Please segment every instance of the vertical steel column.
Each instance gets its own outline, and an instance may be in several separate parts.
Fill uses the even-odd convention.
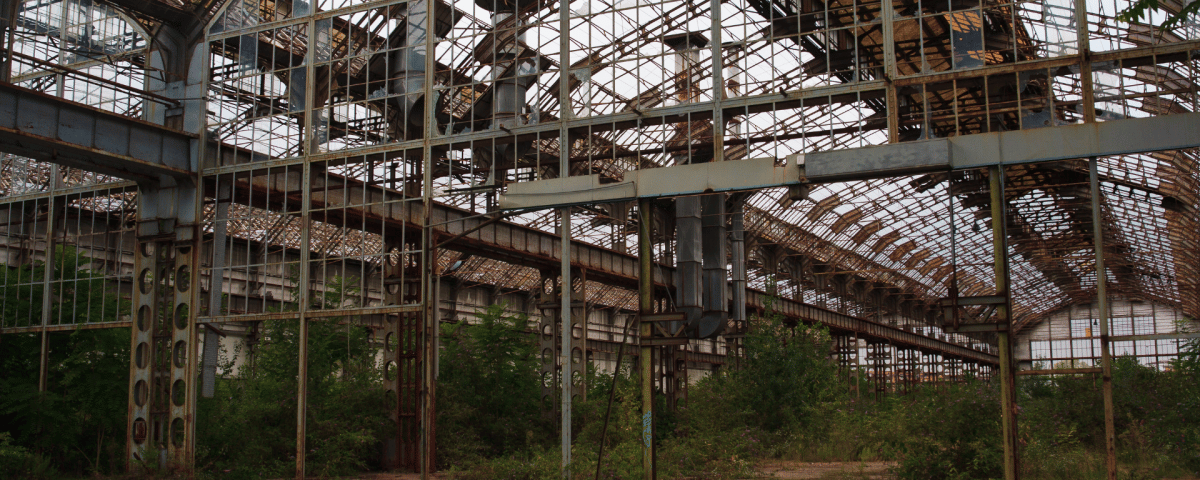
[[[1102,212],[1100,201],[1101,194],[1098,179],[1098,161],[1095,156],[1089,159],[1089,175],[1091,199],[1093,236],[1096,261],[1098,316],[1100,331],[1102,382],[1102,392],[1104,408],[1106,462],[1107,476],[1108,480],[1115,480],[1117,475],[1115,448],[1115,435],[1111,353],[1109,339],[1109,307],[1106,286],[1106,269],[1105,265]]]
[[[736,195],[730,214],[731,222],[729,234],[731,250],[732,288],[732,329],[738,333],[743,333],[746,327],[747,316],[746,309],[746,297],[747,275],[745,243],[744,210],[745,198]]]
[[[560,2],[559,11],[559,98],[559,155],[560,159],[558,177],[563,178],[569,177],[570,137],[566,121],[574,116],[569,96],[571,73],[567,70],[571,64],[570,55],[571,50],[569,37],[571,8],[567,2]],[[570,410],[569,373],[570,357],[569,343],[570,332],[562,334],[564,341],[562,360],[564,376],[562,408],[562,476],[566,479],[570,479]],[[570,302],[569,288],[570,272],[569,252],[570,222],[570,209],[563,209],[562,255],[562,312],[564,329],[569,328]]]
[[[839,376],[846,381],[848,390],[849,390],[849,363],[850,359],[849,348],[849,337],[845,335],[837,335],[833,337],[834,342],[833,347],[833,354],[837,363]]]
[[[898,392],[899,388],[897,384],[897,350],[895,346],[890,343],[880,344],[885,353],[884,358],[885,373],[883,377],[884,381],[883,387],[885,394],[893,394]]]
[[[916,370],[916,350],[901,348],[897,348],[896,354],[897,364],[897,371],[895,376],[898,384],[897,392],[904,395],[912,393],[915,382]]]
[[[574,281],[572,287],[571,300],[572,310],[570,334],[573,336],[570,369],[572,399],[586,401],[587,387],[586,381],[587,373],[587,347],[588,317],[591,310],[586,298],[587,273],[585,269],[578,269],[573,272]]]
[[[1010,335],[1009,307],[1005,304],[997,307],[996,311],[1003,328],[998,332],[999,358],[1001,369],[1001,398],[1005,480],[1014,480],[1019,477],[1018,464],[1015,387],[1015,376]],[[991,200],[991,213],[993,238],[994,266],[997,295],[1008,297],[1010,293],[1007,259],[1007,246],[1002,167],[992,165],[989,169],[989,188]]]
[[[425,234],[423,238],[421,275],[422,297],[420,360],[422,367],[422,386],[424,407],[421,425],[422,443],[424,450],[421,457],[424,472],[428,475],[436,471],[436,367],[438,332],[439,326],[436,311],[438,301],[437,296],[435,264],[436,252],[436,234],[428,226],[431,222],[428,216],[425,222]],[[432,211],[431,202],[426,205],[426,212]],[[430,165],[425,165],[427,172]]]
[[[874,397],[876,401],[880,400],[884,386],[884,372],[882,344],[868,341],[867,352],[867,357],[871,371],[871,380]]]
[[[423,211],[420,265],[421,302],[422,302],[420,339],[421,389],[420,445],[421,451],[420,463],[422,480],[427,480],[435,468],[436,439],[435,434],[435,408],[436,380],[433,368],[435,355],[433,330],[438,329],[433,312],[437,302],[431,282],[435,268],[433,252],[434,242],[432,227],[433,193],[433,177],[432,140],[439,135],[437,120],[437,100],[435,68],[436,42],[436,5],[430,4],[424,19],[425,41],[424,49],[421,53],[424,57],[425,69],[424,98],[424,130],[421,160],[422,185],[421,194]]]
[[[308,186],[312,184],[311,174],[312,168],[307,162],[302,165],[301,182],[302,187],[300,266],[299,271],[299,300],[298,369],[296,425],[296,478],[303,479],[306,475],[306,429],[308,381],[307,377],[308,355],[308,323],[307,312],[309,308],[311,288],[310,279],[310,266],[311,190]]]
[[[936,374],[937,376],[936,367],[934,362],[935,354],[922,354],[922,366],[921,383],[929,382],[932,379],[935,383],[935,389],[936,387]]]
[[[674,411],[675,405],[675,396],[676,392],[674,386],[676,378],[674,374],[674,363],[677,356],[678,346],[674,345],[662,346],[658,347],[659,355],[656,362],[658,375],[656,375],[657,387],[658,392],[665,399],[665,411]]]
[[[385,337],[384,364],[384,384],[387,391],[389,418],[392,422],[392,434],[385,439],[384,465],[388,468],[401,468],[420,471],[420,377],[422,370],[420,352],[421,343],[420,316],[419,312],[405,312],[388,316]],[[392,239],[384,251],[400,253],[387,257],[389,271],[385,275],[385,297],[389,305],[411,305],[420,302],[420,280],[418,260],[411,253],[412,244],[403,243],[403,234],[400,242]]]
[[[691,344],[686,344],[678,347],[675,353],[674,370],[674,382],[672,386],[675,394],[672,400],[672,409],[677,410],[681,400],[686,402],[687,398],[688,370],[688,357],[687,353]]]
[[[48,373],[48,354],[49,348],[48,327],[50,323],[54,300],[54,291],[53,284],[54,280],[56,244],[55,238],[58,222],[57,208],[58,203],[52,194],[47,200],[48,210],[45,224],[44,269],[42,281],[43,289],[42,299],[38,381],[38,391],[43,393],[47,391]],[[58,165],[52,165],[51,170],[50,189],[52,193],[58,184],[59,172]]]
[[[856,330],[853,335],[853,347],[855,352],[854,363],[854,390],[856,398],[861,398],[861,387],[862,377],[864,372],[862,366],[862,359],[863,355],[860,352],[858,333]]]
[[[721,7],[725,2],[721,0],[710,0],[710,37],[711,59],[712,65],[711,69],[713,85],[712,97],[713,107],[712,113],[713,143],[713,156],[712,161],[719,162],[724,160],[724,148],[725,122],[723,116],[723,100],[725,96],[725,87],[722,45],[722,14]],[[723,309],[728,308],[722,305]],[[719,197],[723,200],[724,196]]]
[[[0,66],[0,79],[11,84],[13,55],[12,54],[15,35],[15,27],[21,1],[13,0],[8,0],[0,4],[4,11],[4,22],[3,26],[5,33],[5,54],[3,62]]]
[[[403,347],[400,330],[401,314],[387,314],[385,318],[383,333],[383,350],[382,354],[383,384],[385,391],[385,407],[388,411],[389,428],[385,429],[381,461],[383,468],[390,470],[400,467],[399,438],[399,384],[400,370],[399,353]],[[401,305],[401,287],[398,272],[401,267],[404,256],[402,253],[398,260],[389,255],[383,258],[381,267],[383,274],[381,293],[385,305]],[[383,252],[403,251],[402,244],[396,243],[394,239],[387,239],[383,244]]]
[[[135,248],[134,263],[135,273],[132,308],[134,313],[134,323],[132,327],[131,344],[130,389],[128,404],[128,431],[127,452],[128,468],[131,472],[136,470],[137,462],[144,461],[145,443],[149,437],[150,407],[149,403],[152,369],[151,360],[153,356],[153,330],[158,309],[155,301],[153,276],[156,269],[156,256],[153,242],[144,242],[139,239]]]
[[[306,431],[308,380],[307,376],[308,362],[308,321],[307,312],[310,306],[311,284],[310,258],[311,254],[310,233],[312,224],[311,213],[311,204],[312,166],[308,157],[314,153],[312,146],[318,144],[314,124],[315,115],[320,115],[320,106],[316,106],[314,92],[316,88],[314,65],[317,48],[315,35],[309,35],[304,61],[305,82],[303,119],[304,123],[301,133],[302,151],[305,157],[301,172],[302,200],[301,206],[299,302],[299,336],[297,404],[296,478],[303,479],[306,475]],[[307,20],[307,32],[316,32],[315,20],[310,16]]]
[[[190,470],[193,465],[196,397],[196,370],[197,360],[195,355],[196,331],[195,319],[199,312],[196,307],[197,292],[199,247],[191,241],[174,245],[174,261],[173,330],[171,352],[171,398],[169,410],[169,435],[168,450],[172,460]],[[196,234],[191,239],[199,239]]]
[[[562,344],[561,353],[561,433],[562,475],[566,480],[571,477],[570,467],[571,461],[571,388],[572,384],[571,373],[574,369],[572,365],[572,346],[573,326],[571,322],[571,305],[573,290],[571,283],[570,258],[570,243],[571,231],[570,208],[563,208],[561,212],[561,276],[562,280],[561,289]]]
[[[403,313],[397,320],[398,343],[396,375],[397,381],[396,415],[397,421],[397,464],[420,473],[421,467],[421,377],[423,369],[421,363],[421,319],[419,313]],[[419,295],[419,279],[407,282],[406,288],[411,296]]]
[[[639,330],[641,342],[639,361],[642,380],[642,398],[643,478],[649,480],[654,478],[653,424],[652,349],[648,344],[651,334],[651,323],[641,321],[641,316],[653,314],[653,280],[652,273],[653,257],[651,231],[652,212],[650,199],[639,199],[639,224],[638,237],[639,259]]]
[[[891,82],[897,75],[896,59],[894,37],[894,16],[895,12],[892,0],[882,0],[881,5],[884,76],[887,81],[885,98],[887,115],[888,143],[895,143],[899,142],[899,121],[898,116],[899,104],[897,87]]]
[[[542,361],[541,376],[543,406],[547,407],[551,415],[558,414],[558,404],[553,401],[558,390],[559,368],[560,357],[555,352],[558,346],[560,331],[558,310],[561,305],[558,298],[557,274],[549,270],[544,270],[540,272],[541,289],[537,305],[541,318],[538,331],[540,352]]]
[[[174,342],[188,339],[187,334],[178,332],[181,322],[186,333],[189,313],[176,311],[176,297],[171,280],[176,273],[173,242],[150,238],[139,238],[136,248],[133,304],[135,319],[131,341],[130,390],[128,406],[128,425],[127,456],[129,471],[137,471],[140,464],[164,467],[170,453],[173,460],[187,460],[191,458],[186,443],[190,427],[186,424],[190,400],[187,389],[186,363],[187,345],[179,352],[173,352]],[[159,458],[146,458],[148,440]],[[179,445],[175,445],[175,432],[179,432]],[[173,368],[176,362],[184,364],[182,368]],[[175,319],[182,313],[182,321]],[[175,380],[184,381],[176,385]]]
[[[1074,0],[1075,22],[1078,46],[1078,53],[1080,65],[1081,108],[1085,123],[1094,123],[1096,119],[1092,67],[1090,59],[1090,38],[1089,25],[1087,19],[1087,0]]]
[[[208,315],[223,315],[223,283],[227,260],[227,238],[228,214],[232,199],[232,178],[218,177],[215,195],[216,206],[212,223],[213,231],[212,263],[210,277],[210,294],[208,306]],[[212,398],[215,393],[215,384],[216,368],[219,352],[219,336],[212,328],[206,328],[201,369],[201,397]]]

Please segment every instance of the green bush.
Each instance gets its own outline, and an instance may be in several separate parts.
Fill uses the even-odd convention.
[[[34,454],[24,447],[12,443],[12,435],[8,432],[0,432],[0,475],[11,478],[25,477],[32,476],[31,466],[35,461]]]
[[[122,472],[125,466],[126,417],[129,381],[130,332],[128,328],[117,328],[48,333],[47,391],[38,392],[40,334],[9,334],[4,336],[0,359],[0,423],[10,433],[8,457],[19,451],[29,452],[25,475],[42,476],[54,471],[77,475]],[[50,316],[56,322],[64,324],[111,321],[129,313],[129,303],[108,290],[101,273],[91,269],[91,261],[71,246],[57,246],[49,274],[53,280],[71,279],[53,284]],[[39,325],[42,313],[43,286],[18,283],[43,279],[48,265],[37,262],[16,267],[0,266],[4,314],[7,320],[29,320]]]
[[[244,364],[238,377],[218,379],[215,398],[198,400],[199,417],[206,420],[197,424],[198,445],[197,465],[230,477],[285,476],[292,472],[295,464],[299,345],[299,323],[293,320],[264,321],[261,327],[262,340],[250,361]],[[381,372],[375,361],[375,350],[370,346],[366,329],[330,321],[310,321],[308,353],[308,403],[306,423],[306,467],[314,475],[346,474],[378,467],[382,438],[389,424],[385,407]],[[236,353],[226,357],[225,369],[232,368]]]
[[[765,457],[777,457],[790,447],[793,436],[824,423],[821,419],[829,403],[839,400],[844,393],[837,381],[836,366],[829,360],[830,336],[824,328],[802,324],[790,325],[770,308],[773,302],[767,301],[768,313],[751,321],[751,331],[743,338],[746,354],[739,368],[714,374],[689,387],[688,400],[683,404],[673,430],[660,430],[661,442],[659,467],[673,475],[697,478],[742,478],[753,473],[753,460]]]
[[[536,336],[529,334],[528,318],[524,315],[508,315],[503,305],[494,305],[477,315],[478,323],[447,324],[443,326],[437,401],[438,463],[445,466],[470,464],[487,458],[502,457],[518,452],[525,452],[548,445],[554,437],[553,409],[551,405],[543,405],[541,398],[540,362],[537,356]]]
[[[1186,349],[1170,370],[1162,371],[1141,365],[1132,357],[1113,359],[1114,423],[1118,461],[1122,471],[1135,478],[1160,478],[1166,475],[1200,475],[1200,436],[1195,426],[1200,424],[1200,407],[1196,400],[1200,395],[1194,375],[1185,365],[1193,353]],[[1098,376],[1063,376],[1022,379],[1019,403],[1024,409],[1020,420],[1022,440],[1026,445],[1022,452],[1022,469],[1029,477],[1037,478],[1090,478],[1102,476],[1104,471],[1105,430],[1101,386]]]
[[[751,331],[743,338],[746,354],[739,368],[708,377],[690,389],[695,395],[687,404],[690,427],[702,430],[726,430],[749,427],[768,432],[783,432],[802,429],[818,419],[826,404],[844,395],[844,388],[838,384],[836,367],[829,357],[831,339],[825,327],[802,324],[788,325],[781,316],[769,310],[772,302],[768,301],[768,311],[764,316],[751,320]]]
[[[909,396],[898,400],[905,419],[903,426],[906,437],[899,442],[898,452],[899,465],[896,472],[900,478],[923,479],[974,479],[1003,477],[1003,460],[998,387],[972,381],[964,385],[958,385],[938,391],[929,388],[921,389]]]
[[[197,464],[199,468],[228,478],[273,477],[290,476],[294,473],[296,449],[296,422],[300,341],[298,320],[273,320],[260,323],[258,341],[253,352],[222,352],[222,371],[231,372],[239,357],[245,359],[237,376],[218,379],[214,398],[198,398],[198,418],[205,419],[197,424]],[[334,317],[309,321],[307,350],[306,469],[310,475],[326,476],[346,474],[378,468],[383,438],[390,425],[385,404],[382,371],[376,360],[378,349],[370,342],[368,329]],[[345,299],[358,297],[357,285],[351,280],[338,278],[330,282],[327,292],[313,297],[314,305],[321,308],[340,308]]]

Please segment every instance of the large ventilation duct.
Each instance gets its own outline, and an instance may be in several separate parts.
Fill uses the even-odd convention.
[[[411,140],[422,138],[424,121],[426,63],[427,21],[429,13],[429,0],[415,0],[395,6],[396,14],[403,15],[404,20],[392,33],[389,38],[388,74],[390,79],[390,92],[393,96],[391,103],[400,110],[392,122],[394,135],[400,139]],[[439,0],[434,10],[435,36],[445,37],[457,21],[463,16],[462,12]]]
[[[531,6],[534,2],[499,1],[477,0],[475,4],[492,12],[492,34],[484,37],[474,50],[475,59],[482,64],[491,65],[492,91],[490,117],[483,128],[490,129],[506,129],[518,126],[524,123],[522,116],[527,107],[527,91],[537,79],[539,70],[535,60],[540,60],[525,44],[525,36],[521,10]],[[532,148],[532,142],[513,142],[498,138],[493,144],[474,148],[473,155],[479,166],[490,172],[487,184],[492,185],[504,178],[506,169]]]
[[[730,214],[731,222],[730,235],[732,274],[732,301],[733,311],[731,316],[732,320],[744,326],[746,318],[746,296],[747,276],[745,243],[744,210],[745,198],[736,196]]]
[[[727,326],[729,302],[728,295],[728,272],[726,267],[727,253],[727,234],[725,204],[726,194],[711,194],[701,196],[703,240],[703,298],[704,312],[696,326],[696,330],[701,338],[713,337],[723,332]]]
[[[676,228],[676,256],[678,277],[676,281],[677,288],[676,309],[685,314],[689,325],[699,321],[704,309],[702,302],[702,264],[703,260],[702,241],[702,211],[700,198],[693,196],[675,198]],[[671,331],[675,330],[678,326],[672,322]]]
[[[676,198],[677,262],[678,266],[677,309],[686,315],[689,333],[697,338],[712,338],[725,330],[729,316],[726,261],[727,255],[727,234],[725,206],[725,193]],[[675,80],[680,104],[695,102],[700,93],[698,64],[700,52],[708,43],[707,38],[697,32],[667,36],[663,40],[676,51],[676,72]],[[675,157],[675,163],[680,164],[689,160],[693,163],[706,162],[710,159],[700,155],[681,155]],[[687,123],[679,133],[682,142],[692,142],[690,130],[695,125]]]
[[[729,229],[732,286],[730,319],[732,324],[739,328],[743,329],[747,326],[746,303],[747,271],[746,262],[744,217],[745,195],[732,195],[730,206],[730,231]],[[741,95],[743,79],[741,61],[744,54],[743,48],[730,48],[733,57],[727,59],[725,77],[727,81],[725,88],[727,98]],[[726,125],[725,131],[740,139],[743,133],[742,118],[735,116],[725,117]],[[731,158],[727,150],[726,159]]]

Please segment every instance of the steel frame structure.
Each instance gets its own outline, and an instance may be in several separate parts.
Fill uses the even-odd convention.
[[[1114,20],[1123,3],[1114,1],[737,0],[704,2],[641,0],[566,4],[507,0],[257,1],[4,2],[0,14],[5,37],[0,100],[0,215],[6,266],[48,263],[66,244],[92,265],[68,278],[5,278],[5,285],[43,291],[37,318],[3,318],[0,334],[40,334],[44,390],[49,332],[85,328],[131,328],[129,458],[144,463],[147,441],[163,447],[161,461],[191,466],[197,397],[210,395],[221,331],[269,319],[297,321],[302,339],[297,420],[297,477],[304,477],[307,323],[332,318],[369,325],[381,333],[395,435],[383,455],[388,466],[430,472],[435,466],[433,424],[440,279],[539,293],[544,314],[538,328],[547,366],[549,399],[559,388],[564,425],[589,351],[613,351],[613,344],[588,338],[587,311],[607,308],[647,321],[618,342],[637,344],[646,401],[646,473],[653,476],[653,388],[684,393],[688,359],[719,360],[652,334],[651,320],[699,305],[674,296],[684,270],[701,268],[734,293],[714,303],[728,315],[720,343],[734,365],[751,314],[769,306],[789,319],[828,326],[847,383],[871,382],[876,395],[971,375],[999,379],[1005,388],[1006,478],[1016,476],[1013,340],[1062,307],[1098,305],[1106,413],[1111,421],[1110,299],[1147,299],[1200,318],[1200,134],[1188,133],[1200,105],[1200,25],[1167,32]],[[943,142],[958,160],[965,144],[1062,141],[1056,153],[975,150],[972,165],[871,166],[872,146],[923,148]],[[69,286],[97,279],[130,299],[131,308],[94,317],[52,308]],[[1151,136],[1150,128],[1185,128],[1158,143],[1131,138],[1126,150],[1092,146],[1088,131]],[[555,210],[501,210],[506,203],[557,180],[555,192],[593,197],[525,202]],[[682,233],[686,208],[694,208],[718,264],[685,251],[701,238]],[[719,193],[729,178],[760,164],[790,176],[743,180],[735,193]],[[360,297],[328,299],[332,277],[354,277],[365,287]],[[616,199],[609,192],[632,181],[639,190]],[[1002,299],[993,304],[963,303],[985,295]],[[670,190],[671,177],[695,190]],[[564,436],[564,474],[569,460],[569,433]]]

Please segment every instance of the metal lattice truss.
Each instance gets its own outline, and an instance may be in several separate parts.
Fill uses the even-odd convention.
[[[716,160],[733,161],[924,139],[1196,112],[1200,26],[1190,24],[1170,33],[1114,20],[1124,2],[903,1],[737,0],[715,3],[641,0],[577,2],[563,20],[555,3],[462,0],[435,5],[434,85],[414,82],[426,73],[411,64],[419,2],[305,2],[240,0],[194,4],[164,2],[132,11],[140,23],[117,22],[110,6],[70,0],[23,4],[19,53],[73,70],[56,70],[30,58],[13,80],[125,115],[141,116],[140,76],[155,74],[145,66],[145,32],[170,15],[206,26],[210,63],[207,129],[220,148],[248,153],[263,163],[228,163],[210,167],[201,175],[262,174],[291,165],[311,164],[326,176],[407,193],[420,190],[415,159],[429,142],[435,198],[447,205],[483,215],[494,211],[496,199],[513,182],[595,173],[617,181],[631,171]],[[786,189],[760,190],[745,199],[752,288],[778,284],[782,294],[863,317],[901,316],[923,323],[955,277],[963,295],[993,292],[987,182],[981,171],[814,185],[803,199]],[[1200,175],[1196,150],[1102,157],[1100,166],[1106,250],[1115,295],[1177,305],[1188,315],[1200,317]],[[1010,167],[1005,171],[1015,320],[1022,326],[1067,305],[1091,302],[1096,292],[1086,162],[1063,161]],[[234,203],[228,214],[228,235],[295,250],[306,243],[316,257],[380,263],[389,244],[376,233],[333,222],[304,228],[294,215]],[[636,240],[631,204],[576,207],[572,212],[572,239],[620,252],[630,252]],[[538,287],[538,269],[454,251],[440,251],[440,270],[465,282],[529,291]],[[47,165],[6,157],[2,187],[6,196],[36,191],[50,181]],[[615,307],[633,308],[633,291],[591,281],[588,300]],[[525,212],[504,221],[553,233],[557,212]],[[80,185],[111,180],[71,171],[67,182]],[[413,117],[435,122],[430,139],[409,121]],[[655,225],[658,240],[670,239],[670,224]],[[422,109],[429,93],[436,95],[432,112]],[[1167,14],[1181,7],[1170,1],[1159,3]],[[670,247],[661,247],[660,261],[671,262]]]

